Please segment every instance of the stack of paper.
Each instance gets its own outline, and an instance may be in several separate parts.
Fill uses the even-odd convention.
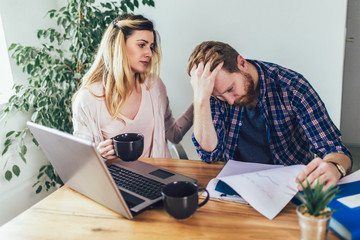
[[[211,180],[207,187],[211,197],[227,200],[236,201],[245,201],[266,217],[272,219],[284,208],[297,192],[297,185],[296,178],[305,166],[301,165],[286,166],[251,163],[229,160],[217,177]],[[228,195],[227,192],[221,191],[217,191],[216,188],[220,180],[232,188],[238,195]]]
[[[273,219],[289,202],[297,194],[297,177],[301,171],[305,168],[305,165],[299,165],[285,166],[243,162],[239,161],[229,160],[217,177],[213,179],[208,183],[207,188],[212,198],[241,202],[246,202],[259,212],[269,219]],[[360,171],[359,171],[340,180],[338,184],[352,182],[359,178]]]

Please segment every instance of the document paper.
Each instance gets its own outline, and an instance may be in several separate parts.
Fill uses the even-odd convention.
[[[283,166],[279,165],[272,165],[255,163],[251,163],[229,160],[217,177],[209,182],[207,189],[212,197],[213,197],[236,201],[245,201],[251,205],[255,209],[269,219],[273,219],[288,203],[294,196],[298,192],[296,178],[300,172],[304,169],[304,165]],[[223,181],[239,194],[241,198],[237,196],[224,196],[219,192],[215,190],[216,185],[219,180]]]

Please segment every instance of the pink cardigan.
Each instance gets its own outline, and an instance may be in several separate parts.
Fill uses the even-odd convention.
[[[173,116],[170,108],[165,86],[159,77],[153,84],[150,89],[150,94],[153,104],[155,123],[152,150],[152,157],[157,158],[171,158],[170,152],[167,145],[166,139],[174,143],[180,142],[187,131],[189,130],[193,123],[193,105],[191,105],[181,117],[176,121]],[[102,98],[97,98],[87,89],[82,89],[78,94],[73,104],[73,115],[74,135],[83,138],[93,141],[97,144],[100,142],[105,140],[100,126],[101,121],[104,121],[103,115],[105,110],[109,114],[107,110],[105,102]],[[94,94],[98,96],[103,96],[103,88],[101,82],[97,82],[89,87]],[[144,84],[149,85],[149,77]]]

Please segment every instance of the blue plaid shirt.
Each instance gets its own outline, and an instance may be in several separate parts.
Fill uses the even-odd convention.
[[[275,164],[289,165],[298,164],[308,164],[313,158],[313,153],[322,158],[326,155],[333,152],[344,153],[352,159],[351,155],[342,142],[340,132],[330,119],[324,104],[316,92],[310,84],[301,74],[272,63],[251,60],[247,60],[256,66],[259,74],[260,93],[259,93],[257,105],[260,109],[262,117],[265,123],[271,155]],[[212,96],[210,100],[213,121],[218,139],[218,146],[211,152],[207,152],[201,149],[193,134],[193,142],[202,160],[208,163],[215,161],[227,161],[234,158],[235,153],[239,140],[239,135],[243,121],[244,107],[231,105]]]

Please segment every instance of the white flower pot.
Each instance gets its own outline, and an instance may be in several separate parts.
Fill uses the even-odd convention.
[[[324,240],[326,239],[330,221],[331,215],[327,216],[324,218],[318,218],[311,216],[305,216],[299,209],[299,207],[297,207],[296,211],[299,217],[299,222],[301,234],[300,239],[303,240]]]

